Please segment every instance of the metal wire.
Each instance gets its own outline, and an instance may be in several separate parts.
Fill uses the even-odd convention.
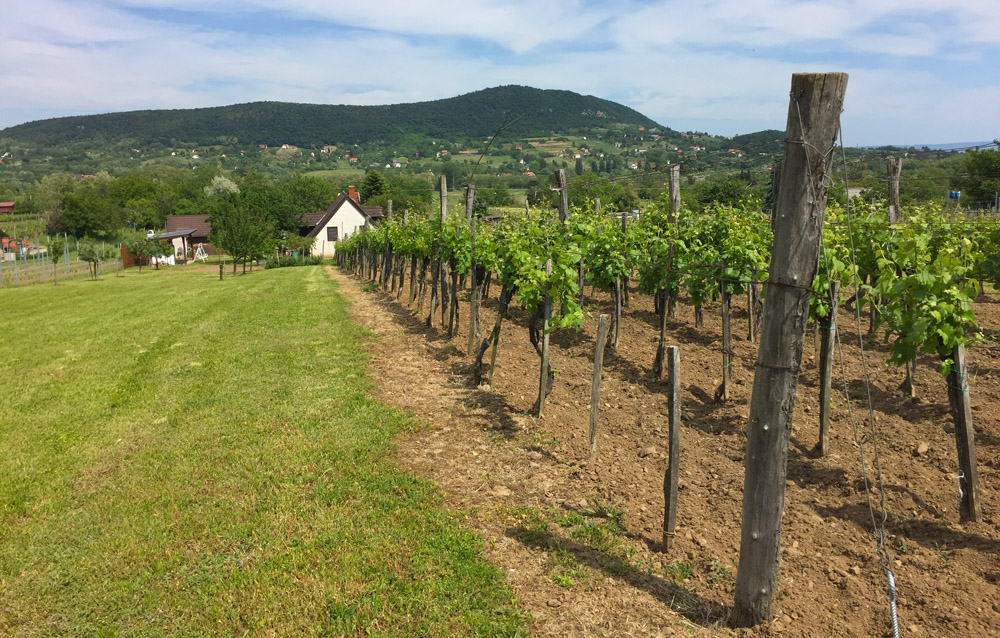
[[[885,529],[888,516],[885,500],[886,494],[881,466],[867,358],[865,354],[863,332],[861,328],[860,304],[855,304],[854,310],[867,402],[869,422],[869,431],[862,435],[855,417],[847,381],[846,365],[843,346],[840,336],[839,330],[834,333],[841,366],[841,372],[848,415],[855,441],[858,446],[862,476],[874,535],[876,542],[876,551],[880,566],[887,577],[889,585],[890,618],[894,637],[899,638],[895,582],[891,567],[891,558],[886,543],[887,535]],[[865,455],[865,444],[869,440],[873,445],[873,457],[872,462],[879,491],[879,503],[880,515],[876,515],[868,474],[868,467]],[[852,283],[857,290],[859,285],[856,253],[851,225],[851,205],[849,201],[846,212],[852,267]],[[844,164],[844,183],[848,183],[846,167],[846,154],[843,150],[843,134],[841,129],[840,134],[840,142]],[[825,242],[821,242],[824,264],[829,274],[829,268]]]

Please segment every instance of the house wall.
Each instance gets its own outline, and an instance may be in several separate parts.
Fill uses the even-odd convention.
[[[365,217],[349,202],[345,201],[331,217],[325,226],[321,227],[316,237],[311,254],[315,256],[331,257],[335,256],[335,242],[327,241],[329,227],[336,227],[338,231],[338,240],[344,240],[365,225]]]

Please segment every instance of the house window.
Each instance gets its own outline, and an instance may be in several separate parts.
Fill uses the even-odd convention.
[[[335,242],[339,240],[338,233],[338,227],[327,227],[327,241]]]

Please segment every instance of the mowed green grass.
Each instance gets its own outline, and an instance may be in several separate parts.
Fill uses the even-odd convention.
[[[130,271],[126,277],[0,290],[4,311],[0,381],[0,636],[106,636],[519,635],[527,622],[497,570],[484,560],[479,539],[461,526],[461,515],[444,510],[432,484],[399,471],[391,457],[395,436],[409,425],[407,417],[369,398],[363,342],[372,337],[348,319],[346,304],[321,266],[262,271],[221,281],[210,272]]]

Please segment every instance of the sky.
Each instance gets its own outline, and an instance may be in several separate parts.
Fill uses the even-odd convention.
[[[1000,136],[1000,0],[667,0],[663,1],[507,0],[371,0],[0,0],[0,128],[51,117],[143,109],[207,107],[262,100],[332,104],[387,104],[441,99],[507,83],[573,91],[622,103],[675,130],[730,135],[785,127],[791,73],[841,71],[850,74],[841,125],[847,146],[991,141]]]

